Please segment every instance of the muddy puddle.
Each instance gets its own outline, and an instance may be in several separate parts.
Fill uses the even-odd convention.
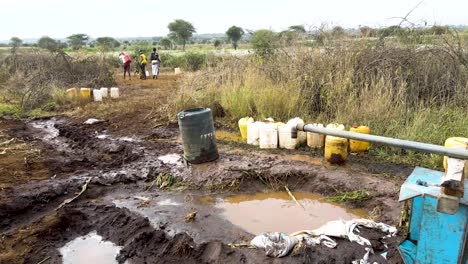
[[[349,220],[357,218],[368,218],[367,211],[360,209],[349,209],[334,203],[327,202],[325,198],[316,194],[299,192],[293,193],[299,203],[294,202],[286,192],[274,192],[272,193],[260,193],[248,195],[240,195],[228,197],[224,199],[216,199],[214,202],[216,207],[222,209],[222,216],[235,225],[253,234],[258,234],[264,232],[272,232],[277,231],[286,233],[290,233],[302,230],[309,230],[317,228],[323,225],[329,221],[341,219],[345,220]],[[206,197],[203,201],[210,201]]]
[[[71,241],[59,250],[62,256],[63,260],[63,264],[86,264],[91,263],[110,264],[114,264],[118,263],[116,258],[119,253],[121,248],[117,246],[113,243],[108,241],[104,241],[102,237],[95,232],[92,232],[85,236],[79,237]]]

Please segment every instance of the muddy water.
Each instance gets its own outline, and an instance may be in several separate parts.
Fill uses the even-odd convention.
[[[63,264],[86,264],[90,263],[111,264],[117,263],[116,258],[121,248],[112,243],[113,242],[103,241],[102,237],[96,234],[96,232],[93,232],[85,236],[79,237],[71,241],[64,246],[60,250],[63,260]]]
[[[327,202],[324,197],[316,194],[297,192],[293,194],[301,205],[293,201],[289,195],[285,192],[275,192],[273,193],[259,193],[251,195],[241,195],[228,197],[224,199],[217,199],[215,205],[219,208],[223,210],[222,216],[234,224],[253,234],[258,234],[262,232],[276,231],[280,232],[291,233],[301,230],[318,228],[329,221],[342,219],[347,220],[358,218],[364,218],[368,217],[367,212],[361,209],[348,209],[338,204]]]

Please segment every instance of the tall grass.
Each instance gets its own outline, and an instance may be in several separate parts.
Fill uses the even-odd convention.
[[[258,119],[270,116],[283,122],[297,115],[310,122],[338,122],[350,125],[357,123],[370,126],[374,134],[439,144],[443,144],[446,138],[454,136],[468,136],[468,66],[446,46],[421,47],[409,46],[362,45],[348,44],[324,48],[286,47],[278,49],[273,57],[262,58],[255,55],[243,57],[225,57],[214,67],[186,76],[173,107],[174,112],[192,106],[207,106],[216,109],[215,114],[223,118],[225,125],[235,127],[235,121],[244,116],[253,116]],[[384,149],[384,154],[392,153]]]

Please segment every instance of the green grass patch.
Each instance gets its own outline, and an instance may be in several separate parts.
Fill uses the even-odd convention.
[[[369,192],[361,190],[357,190],[357,191],[346,192],[342,192],[335,196],[329,197],[328,196],[327,201],[332,202],[338,203],[353,202],[359,202],[367,200],[371,198]]]

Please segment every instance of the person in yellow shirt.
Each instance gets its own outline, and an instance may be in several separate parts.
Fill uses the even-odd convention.
[[[141,73],[142,79],[146,80],[147,76],[146,75],[146,68],[147,60],[146,56],[141,49],[140,51],[139,49],[139,62],[141,70]]]

